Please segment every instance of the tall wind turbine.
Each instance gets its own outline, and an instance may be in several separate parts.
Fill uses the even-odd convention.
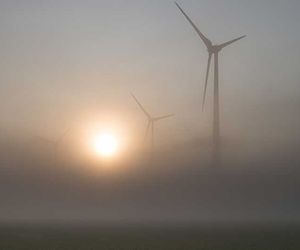
[[[162,121],[160,120],[166,119],[170,117],[174,116],[174,114],[170,114],[162,116],[156,117],[154,117],[147,112],[146,110],[136,97],[131,92],[131,94],[133,98],[140,108],[145,115],[146,117],[148,122],[147,125],[144,137],[144,141],[146,140],[150,129],[151,131],[151,148],[152,154],[154,151],[154,126],[155,122]]]
[[[176,1],[175,3],[176,5],[187,20],[192,26],[203,42],[207,48],[208,54],[208,60],[206,74],[204,89],[203,99],[202,106],[202,111],[204,108],[208,79],[210,67],[212,56],[214,56],[214,92],[213,123],[213,166],[220,166],[220,158],[221,150],[220,146],[221,142],[220,133],[220,120],[219,97],[219,66],[218,59],[219,53],[222,49],[235,42],[245,37],[245,35],[229,41],[218,45],[214,45],[198,28],[183,10]]]

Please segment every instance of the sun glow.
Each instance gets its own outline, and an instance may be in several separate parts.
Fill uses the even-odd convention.
[[[93,140],[93,147],[96,154],[101,156],[104,157],[113,157],[117,152],[119,147],[119,143],[118,140],[115,135],[107,133],[103,133],[103,134],[96,135]]]

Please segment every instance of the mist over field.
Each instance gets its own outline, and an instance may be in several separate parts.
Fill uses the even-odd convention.
[[[300,72],[299,67],[300,49],[299,14],[300,2],[295,0],[241,0],[212,1],[180,0],[176,3],[168,0],[85,0],[37,1],[0,0],[0,249],[224,249],[299,249],[300,191],[300,115]]]
[[[196,143],[188,142],[183,146],[157,152],[155,159],[150,159],[148,151],[142,150],[134,152],[124,162],[110,163],[87,160],[84,155],[73,155],[71,149],[60,148],[57,154],[50,145],[45,145],[35,138],[12,142],[9,137],[10,146],[1,144],[1,196],[3,200],[1,208],[1,221],[71,221],[85,222],[142,223],[149,222],[176,223],[241,222],[245,221],[260,222],[293,222],[298,221],[299,202],[297,198],[299,187],[298,155],[295,149],[297,145],[277,147],[267,142],[254,148],[246,145],[241,141],[224,141],[223,163],[222,169],[211,169],[209,145],[205,140],[200,140]]]

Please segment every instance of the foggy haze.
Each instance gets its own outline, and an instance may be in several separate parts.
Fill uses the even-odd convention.
[[[207,104],[203,113],[201,107],[207,59],[206,48],[171,1],[166,0],[60,1],[14,1],[2,0],[0,4],[0,64],[1,68],[0,81],[0,197],[1,201],[0,220],[28,220],[173,221],[240,221],[244,220],[281,221],[299,221],[300,203],[298,197],[300,178],[299,164],[300,128],[300,74],[299,65],[300,51],[299,14],[300,2],[295,0],[218,1],[218,9],[215,1],[180,0],[179,2],[200,29],[217,44],[247,33],[247,38],[220,53],[221,132],[223,140],[223,162],[221,170],[210,169],[213,78],[209,78]],[[103,126],[115,129],[126,145],[119,160],[111,164],[90,157],[85,143],[90,128]],[[146,120],[129,93],[134,92],[150,112],[157,116],[172,113],[176,115],[155,126],[155,159],[151,162],[142,142],[146,125]],[[71,132],[57,149],[40,138],[56,140],[69,128]]]

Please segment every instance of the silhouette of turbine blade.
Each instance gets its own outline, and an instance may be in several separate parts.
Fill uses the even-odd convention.
[[[144,142],[145,142],[148,135],[149,130],[151,125],[151,121],[149,119],[147,126],[144,137]]]
[[[51,144],[55,144],[56,142],[52,140],[45,138],[41,136],[36,136],[36,138],[46,143]]]
[[[154,118],[153,121],[157,121],[168,118],[174,116],[174,114],[171,114],[167,115]]]
[[[61,143],[59,142],[62,142],[64,138],[68,135],[71,129],[72,128],[67,128],[69,129],[66,129],[64,133],[57,139],[56,143],[59,144]]]
[[[193,27],[202,40],[205,44],[207,48],[211,48],[212,47],[212,43],[198,28],[189,17],[183,10],[177,2],[175,2],[176,5],[188,21]]]
[[[135,101],[143,112],[148,118],[149,119],[151,119],[151,116],[150,115],[138,100],[134,95],[132,92],[131,94]]]
[[[239,37],[235,39],[229,41],[225,43],[218,45],[218,47],[222,49],[223,48],[233,43],[246,37],[246,35]]]
[[[202,109],[203,112],[204,108],[206,96],[206,92],[207,90],[208,79],[210,68],[211,61],[212,55],[213,54],[209,53],[207,67],[206,76],[204,90],[203,96]]]

